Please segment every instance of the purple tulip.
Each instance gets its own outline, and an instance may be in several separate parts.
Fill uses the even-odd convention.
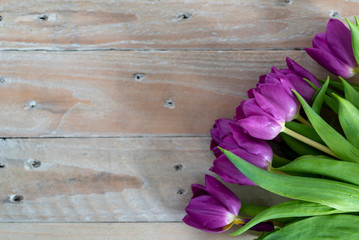
[[[288,57],[286,57],[286,62],[288,69],[281,69],[282,72],[287,72],[285,73],[286,75],[289,73],[293,73],[302,78],[302,79],[305,78],[312,82],[313,84],[319,88],[321,87],[321,85],[317,78],[310,72],[301,66],[293,60]],[[296,86],[295,83],[294,85]],[[289,71],[291,72],[288,72]]]
[[[184,222],[189,225],[207,232],[212,232],[216,233],[225,231],[235,224],[244,224],[248,221],[241,219],[237,216],[241,207],[241,202],[230,190],[219,181],[210,175],[205,175],[205,186],[197,184],[192,185],[193,196],[186,208],[187,215],[183,219]],[[264,231],[271,231],[275,228],[269,223],[260,223],[251,230]]]
[[[346,78],[349,78],[353,76],[359,71],[358,64],[354,56],[351,38],[351,34],[349,29],[340,21],[336,19],[330,19],[327,25],[326,33],[320,33],[316,35],[312,42],[314,47],[306,49],[306,52],[316,61],[325,68],[336,75]]]
[[[302,67],[293,60],[288,57],[287,56],[286,60],[288,68],[279,70],[274,67],[272,67],[271,73],[264,75],[260,76],[259,80],[259,84],[270,83],[274,83],[282,85],[287,89],[289,94],[293,96],[294,100],[295,98],[290,89],[294,89],[301,94],[304,99],[309,102],[314,95],[316,91],[303,79],[305,78],[312,82],[315,85],[320,88],[320,84],[316,77],[307,70]]]
[[[267,170],[272,159],[273,153],[271,148],[268,143],[262,140],[254,138],[244,133],[244,132],[239,126],[235,124],[235,121],[227,119],[218,119],[211,132],[212,138],[211,149],[217,158],[213,163],[213,167],[210,168],[211,171],[217,173],[225,182],[236,183],[242,185],[256,185],[237,169],[217,147],[219,146],[230,151],[256,166]]]
[[[244,101],[237,109],[237,117],[236,116],[237,123],[243,130],[247,134],[255,138],[261,139],[268,140],[274,139],[283,129],[285,123],[290,116],[286,116],[282,109],[268,99],[256,90],[252,89],[249,93],[250,99]],[[287,96],[286,92],[283,96]],[[238,116],[239,112],[240,116]]]

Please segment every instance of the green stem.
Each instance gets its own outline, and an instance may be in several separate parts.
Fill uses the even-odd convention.
[[[296,117],[297,120],[305,125],[312,127],[313,126],[309,123],[311,122],[309,122],[300,115],[298,115],[297,119]]]
[[[339,158],[335,153],[326,146],[325,146],[302,135],[297,133],[297,132],[290,130],[292,129],[286,128],[284,125],[282,132],[287,134],[292,137],[309,145],[323,152],[336,158]]]

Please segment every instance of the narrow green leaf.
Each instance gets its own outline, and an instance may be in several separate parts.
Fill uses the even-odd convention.
[[[350,143],[354,145],[355,147],[359,148],[359,110],[350,102],[345,99],[336,95],[334,96],[338,99],[339,105],[339,110],[338,114],[339,120],[346,137]]]
[[[344,87],[345,96],[346,100],[347,100],[352,103],[355,107],[359,109],[359,92],[355,89],[346,81],[343,78],[339,77],[342,82],[342,83]]]
[[[351,34],[351,36],[353,51],[354,55],[357,62],[359,65],[359,26],[356,25],[347,19],[346,20],[349,26]]]
[[[359,240],[359,216],[352,215],[346,214],[338,214],[336,215],[316,216],[304,219],[287,225],[282,228],[267,235],[262,238],[264,240],[307,240],[311,239],[320,240],[326,240],[330,239],[335,240]]]
[[[235,236],[243,233],[259,223],[266,221],[280,218],[297,217],[302,217],[313,216],[326,215],[340,213],[344,212],[321,204],[311,202],[307,202],[298,200],[293,200],[276,205],[269,208],[263,211],[256,216],[250,221],[241,228],[230,235]]]
[[[271,166],[274,167],[280,167],[285,165],[291,162],[291,160],[281,157],[275,154],[273,154],[273,156]]]
[[[341,161],[336,160],[325,156],[303,156],[281,167],[272,169],[290,173],[306,173],[317,174],[335,179],[346,182],[354,184],[359,185],[359,164],[351,162]]]
[[[331,180],[314,178],[285,175],[273,173],[257,167],[247,162],[229,151],[220,148],[231,162],[248,178],[259,186],[267,190],[282,196],[300,200],[318,203],[343,211],[359,211],[359,188],[354,185]]]
[[[309,120],[318,134],[321,138],[331,150],[335,153],[343,160],[355,162],[359,162],[359,150],[349,142],[340,134],[333,128],[328,124],[316,113],[310,107],[302,97],[297,92],[293,90],[300,102]]]
[[[268,207],[265,206],[261,206],[248,203],[242,201],[240,210],[240,214],[244,214],[250,216],[250,217],[254,217],[268,208]]]
[[[315,112],[319,114],[321,110],[323,103],[323,102],[325,99],[325,94],[326,94],[329,82],[329,76],[326,81],[319,90],[319,91],[313,103],[312,108]]]
[[[334,87],[336,89],[340,90],[342,93],[344,90],[344,88],[341,82],[337,80],[331,80],[329,84],[329,86]],[[359,84],[354,83],[350,83],[350,84],[354,89],[359,90]],[[324,84],[325,80],[319,79],[318,79],[320,83]]]
[[[338,102],[334,99],[333,98],[328,96],[329,95],[325,95],[324,100],[327,105],[328,106],[336,113],[338,113]]]

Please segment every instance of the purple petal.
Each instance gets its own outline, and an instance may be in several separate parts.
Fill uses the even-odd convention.
[[[294,89],[308,102],[311,100],[315,93],[315,91],[306,81],[294,74],[289,74],[285,77],[296,87]]]
[[[270,146],[266,141],[254,138],[244,133],[243,129],[238,126],[238,125],[233,124],[229,125],[231,126],[233,137],[236,141],[239,146],[247,152],[251,154],[260,156],[260,158],[264,159],[267,161],[271,161],[273,156],[273,152],[271,147]]]
[[[286,61],[288,68],[292,70],[296,73],[302,77],[307,79],[313,83],[316,86],[320,88],[321,86],[321,85],[318,80],[314,75],[304,68],[298,64],[293,60],[288,57],[287,56]]]
[[[224,155],[222,155],[222,156],[216,159],[213,163],[213,167],[210,168],[210,170],[220,176],[225,182],[238,184],[243,185],[257,185],[250,180],[234,166],[230,160]]]
[[[229,227],[228,225],[222,227],[211,229],[204,228],[204,227],[200,225],[192,219],[191,218],[190,216],[186,215],[182,220],[183,222],[192,227],[202,230],[206,232],[214,233],[218,233],[226,231]],[[230,224],[233,225],[233,224],[234,223]]]
[[[215,124],[218,131],[218,134],[219,138],[222,138],[230,133],[231,131],[229,127],[229,123],[233,122],[233,120],[229,119],[217,119]]]
[[[331,72],[335,74],[344,78],[349,78],[353,76],[354,75],[352,69],[348,66],[346,66],[339,60],[333,55],[330,53],[320,49],[311,48],[307,48],[306,51],[312,58],[325,68]]]
[[[260,223],[256,225],[249,229],[251,230],[263,232],[269,232],[274,230],[274,226],[272,222],[264,222]],[[241,219],[246,223],[247,223],[252,219]]]
[[[247,89],[247,94],[248,98],[254,98],[253,91],[256,89],[253,88],[248,90]]]
[[[286,89],[282,86],[277,84],[273,84],[267,83],[269,84],[263,84],[258,87],[258,92],[259,92],[271,102],[275,105],[277,106],[277,108],[282,110],[282,111],[285,115],[286,122],[288,122],[292,120],[297,116],[299,109],[299,103],[297,99],[293,94],[289,94]]]
[[[285,120],[285,115],[281,109],[276,105],[274,104],[268,99],[257,91],[254,91],[253,93],[255,97],[255,99],[258,105],[263,111],[275,119],[281,122],[284,122]],[[262,112],[258,111],[259,114],[255,114],[257,115],[261,115],[261,113]]]
[[[223,138],[227,136],[227,135],[231,133],[231,129],[230,129],[228,124],[231,122],[234,123],[234,121],[229,119],[217,119],[216,122],[210,132],[211,134],[212,139],[210,147],[211,151],[212,150],[222,142],[223,142]]]
[[[284,124],[282,125],[277,121],[274,119],[267,116],[250,116],[250,117],[239,120],[238,123],[244,130],[247,133],[253,137],[260,139],[269,140],[275,138],[282,130],[285,122],[281,123]]]
[[[259,80],[259,84],[264,83],[275,83],[280,84],[280,80],[278,76],[274,73],[270,72],[272,73],[267,73],[269,74],[265,75],[266,76],[264,80],[260,81]]]
[[[204,195],[196,198],[192,199],[186,208],[186,210],[188,217],[194,225],[198,226],[202,229],[215,229],[223,227],[229,224],[233,221],[233,217],[234,215],[229,212],[222,204],[213,197]]]
[[[332,53],[331,49],[329,48],[326,36],[326,33],[319,33],[313,38],[312,42],[313,48],[318,48],[326,51]]]
[[[203,195],[209,195],[208,191],[207,191],[205,186],[198,184],[192,184],[192,186],[191,186],[193,194],[192,199]]]
[[[237,196],[223,184],[215,178],[209,175],[206,175],[205,178],[206,188],[209,193],[217,200],[224,205],[229,212],[235,215],[238,215],[240,207],[241,207],[241,203]]]
[[[264,115],[263,110],[258,104],[256,100],[257,99],[252,98],[245,101],[242,106],[242,110],[245,117],[247,117],[255,115]]]
[[[242,100],[240,104],[236,109],[236,115],[234,119],[236,121],[245,117],[245,115],[243,111],[243,105],[245,102],[245,100],[243,100],[243,102]]]
[[[352,68],[358,67],[353,51],[350,30],[340,21],[336,19],[330,19],[327,26],[326,33],[326,39],[330,48],[336,57],[340,59],[344,63]]]

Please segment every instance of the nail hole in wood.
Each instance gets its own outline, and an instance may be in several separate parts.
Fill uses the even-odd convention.
[[[45,14],[43,15],[38,16],[38,19],[42,21],[48,21],[48,15]]]
[[[36,160],[32,159],[30,159],[27,161],[31,166],[33,168],[39,168],[41,165],[41,161]]]
[[[181,13],[177,15],[177,18],[181,20],[186,20],[191,18],[192,14],[190,13]]]
[[[36,108],[38,105],[39,104],[35,101],[30,101],[26,104],[25,109],[27,110]]]
[[[135,74],[134,74],[133,78],[135,82],[138,82],[143,80],[144,76],[144,74],[142,73],[137,73]]]
[[[0,21],[4,20],[3,19],[2,15],[1,17],[0,15]]]
[[[169,99],[165,100],[165,101],[163,105],[163,107],[170,108],[174,108],[175,106],[175,104],[173,100],[172,99]]]
[[[3,163],[0,163],[0,169],[5,168],[7,166]]]
[[[4,77],[0,77],[0,81],[1,85],[3,83],[5,83],[5,78]]]
[[[177,171],[181,171],[183,169],[183,165],[179,163],[180,164],[177,164],[173,166],[176,172]]]
[[[21,195],[14,194],[9,196],[11,197],[9,198],[10,202],[15,203],[19,203],[23,201],[24,199],[25,198]]]
[[[293,2],[293,0],[285,0],[283,1],[287,4],[292,4]]]
[[[29,158],[31,159],[28,159],[25,163],[24,167],[26,168],[24,169],[31,170],[35,168],[39,168],[41,165],[41,161],[36,160]]]
[[[185,189],[181,188],[178,188],[177,193],[179,195],[184,195],[186,193]]]
[[[333,10],[330,10],[329,15],[329,17],[335,19],[339,18],[339,13]]]

